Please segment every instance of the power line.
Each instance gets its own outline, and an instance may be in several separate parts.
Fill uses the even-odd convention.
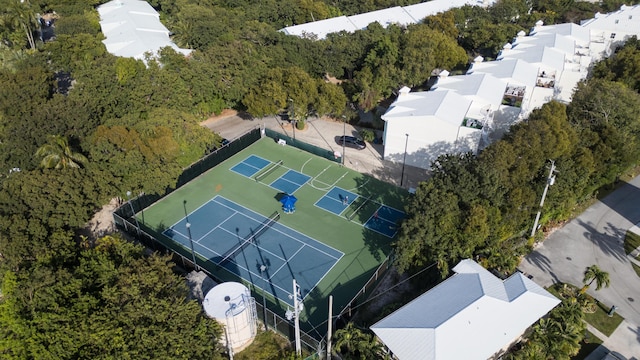
[[[398,283],[392,286],[380,293],[355,306],[351,308],[352,310],[357,309],[362,306],[379,297],[408,281],[433,267],[438,263],[433,263],[428,266]],[[321,323],[313,327],[311,330],[317,333],[316,329],[321,326],[322,326],[328,322],[328,320],[326,320]],[[336,319],[340,317],[340,315],[332,316],[332,319]]]

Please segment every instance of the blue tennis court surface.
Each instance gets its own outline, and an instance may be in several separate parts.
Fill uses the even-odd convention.
[[[305,184],[311,177],[302,173],[298,172],[294,170],[290,170],[270,184],[270,186],[284,193],[288,194],[292,194]]]
[[[338,187],[334,187],[315,203],[315,206],[319,207],[336,215],[340,215],[358,196],[358,194],[343,189]]]
[[[405,213],[396,209],[383,205],[376,210],[376,211],[367,221],[364,225],[364,227],[382,234],[388,237],[393,238],[397,232],[397,226],[399,221],[405,218]]]
[[[247,177],[251,177],[270,164],[271,162],[255,155],[252,155],[242,161],[231,168],[231,170],[242,175]]]
[[[221,196],[216,196],[162,233],[190,250],[189,235],[193,239],[194,249],[197,254],[237,275],[263,289],[283,302],[293,305],[292,301],[288,296],[291,292],[293,277],[300,286],[303,299],[342,257],[343,253],[281,224],[276,222],[263,230],[263,225],[268,223],[269,219]],[[234,255],[232,250],[236,249],[252,236],[256,239]],[[260,270],[261,265],[268,266],[263,280]],[[229,253],[233,254],[226,261],[222,261]],[[187,222],[191,226],[187,230]]]

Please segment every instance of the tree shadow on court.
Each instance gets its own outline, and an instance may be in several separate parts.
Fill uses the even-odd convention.
[[[349,277],[346,271],[336,277],[335,281],[327,286],[332,291],[329,293],[323,293],[317,288],[312,289],[304,300],[304,313],[302,317],[301,327],[304,331],[318,339],[325,337],[328,329],[329,313],[329,305],[328,301],[329,295],[333,295],[332,321],[334,330],[337,322],[347,322],[355,316],[356,312],[360,309],[368,294],[367,292],[355,299],[363,287],[372,276],[376,269],[372,269],[355,277]]]
[[[347,211],[347,218],[351,221],[364,225],[371,219],[378,216],[378,211],[382,205],[404,212],[410,195],[406,190],[381,181],[366,175],[361,175],[355,179],[357,186],[359,196],[349,207]],[[362,234],[366,246],[369,251],[378,261],[382,260],[380,253],[381,251],[386,254],[390,253],[392,243],[394,239],[377,232],[369,229],[363,226]],[[400,227],[401,220],[389,224],[397,229],[401,228]]]

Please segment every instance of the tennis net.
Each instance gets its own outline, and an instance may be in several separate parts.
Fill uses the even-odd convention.
[[[270,228],[280,219],[280,215],[278,211],[276,211],[264,221],[262,225],[258,230],[253,232],[238,246],[230,250],[223,255],[221,260],[218,264],[223,264],[231,258],[234,257],[248,246],[251,244],[255,243],[257,238]]]
[[[283,160],[276,161],[278,162],[272,164],[272,166],[266,168],[265,170],[258,174],[254,177],[257,182],[258,182],[263,179],[267,176],[272,173],[283,164]]]
[[[357,199],[362,199],[362,201],[355,209],[351,214],[347,216],[347,218],[350,222],[351,221],[357,216],[359,211],[367,204],[369,203],[370,199],[371,198],[360,197]]]

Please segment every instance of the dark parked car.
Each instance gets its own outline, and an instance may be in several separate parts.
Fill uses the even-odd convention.
[[[366,148],[366,143],[362,140],[352,136],[340,136],[337,141],[338,144],[343,145],[361,150]]]

